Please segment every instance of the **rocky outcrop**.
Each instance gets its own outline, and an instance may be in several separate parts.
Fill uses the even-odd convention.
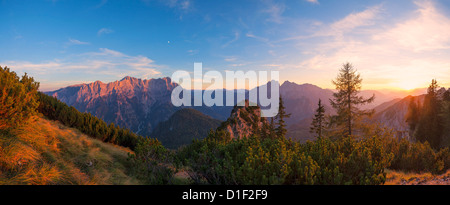
[[[224,130],[229,133],[231,138],[235,138],[239,139],[249,137],[253,135],[259,135],[267,130],[264,129],[270,127],[266,118],[261,117],[261,111],[260,107],[252,104],[254,106],[249,106],[249,102],[247,99],[245,102],[245,106],[235,106],[230,115],[227,121],[223,122],[221,126],[217,130]]]

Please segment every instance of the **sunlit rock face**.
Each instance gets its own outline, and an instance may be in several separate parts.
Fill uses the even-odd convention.
[[[168,119],[178,108],[174,107],[171,102],[171,92],[178,84],[172,82],[170,78],[150,79],[139,79],[127,76],[121,80],[108,83],[103,83],[99,81],[88,84],[83,84],[71,86],[47,93],[49,95],[55,97],[82,112],[88,112],[110,123],[112,122],[122,127],[128,128],[133,131],[143,135],[149,134],[153,128],[160,122]]]

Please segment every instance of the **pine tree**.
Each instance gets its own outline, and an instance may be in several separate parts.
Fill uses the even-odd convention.
[[[276,115],[277,121],[277,127],[275,130],[276,135],[281,138],[284,138],[286,135],[287,131],[285,121],[286,118],[290,117],[291,114],[288,114],[286,113],[282,97],[280,95],[279,100],[279,108],[277,116]]]
[[[322,134],[325,129],[325,108],[322,104],[321,99],[319,99],[318,106],[317,110],[316,108],[316,113],[310,128],[310,133],[314,133],[315,134],[319,137],[322,137]]]
[[[450,102],[450,89],[449,89],[445,91],[443,95],[443,101]]]
[[[417,141],[423,142],[428,141],[432,147],[436,149],[440,147],[442,134],[442,120],[440,117],[441,105],[442,103],[438,94],[438,90],[439,86],[436,80],[434,78],[427,91],[420,114],[419,124],[417,126],[417,130],[415,133],[415,137]]]
[[[361,88],[362,79],[350,63],[345,63],[339,72],[338,76],[332,82],[336,87],[337,92],[333,94],[334,100],[330,99],[331,106],[336,110],[337,115],[333,116],[333,121],[341,130],[344,136],[351,136],[353,133],[354,124],[360,121],[361,116],[369,116],[373,114],[375,110],[370,110],[368,111],[359,109],[358,106],[370,103],[374,101],[375,97],[374,94],[371,98],[366,99],[361,96],[357,96]]]
[[[444,101],[442,106],[440,115],[442,122],[442,128],[443,126],[441,141],[441,147],[450,147],[450,101]]]
[[[407,113],[405,117],[410,129],[410,136],[414,136],[413,135],[419,122],[420,113],[419,110],[419,106],[416,102],[414,97],[411,97]]]

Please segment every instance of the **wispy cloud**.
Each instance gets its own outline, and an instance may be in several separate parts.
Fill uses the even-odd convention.
[[[283,23],[283,19],[282,15],[285,10],[286,6],[284,4],[280,3],[276,4],[277,3],[269,3],[268,8],[267,8],[262,11],[263,13],[267,13],[269,16],[266,20],[270,22],[278,23],[279,24]]]
[[[107,0],[101,0],[100,3],[99,3],[92,8],[96,9],[101,8],[103,6],[109,1]]]
[[[98,36],[100,36],[104,34],[109,34],[115,32],[111,29],[107,28],[101,28],[97,33]]]
[[[236,32],[233,32],[233,37],[234,35],[233,39],[232,39],[228,41],[224,44],[223,43],[222,48],[226,48],[227,47],[231,44],[237,41],[237,39],[238,41],[240,37],[240,33],[238,31],[234,31]]]
[[[320,21],[315,20],[311,21],[311,29],[313,30],[312,34],[308,35],[303,34],[301,35],[289,37],[279,40],[276,42],[284,41],[308,39],[319,37],[331,37],[342,38],[344,34],[353,33],[359,33],[364,32],[364,28],[375,25],[382,17],[383,6],[381,3],[380,5],[376,5],[359,12],[354,12],[337,21],[327,24]]]
[[[273,47],[274,46],[270,39],[268,38],[255,35],[252,33],[250,32],[246,34],[246,37],[254,39],[262,42],[271,47]]]
[[[320,4],[318,0],[305,0],[308,2],[314,4]]]
[[[253,38],[259,40],[263,42],[268,42],[269,40],[268,38],[264,38],[264,37],[257,36],[251,33],[247,33],[246,36],[246,37]]]
[[[414,17],[406,21],[398,23],[393,28],[373,36],[374,40],[388,40],[403,48],[412,50],[416,52],[437,50],[442,49],[450,49],[450,19],[438,10],[434,5],[432,1],[416,1],[415,3],[419,9],[415,13]]]
[[[237,58],[235,57],[228,57],[224,59],[226,62],[233,62],[237,60]]]
[[[10,61],[0,62],[0,65],[6,65],[19,73],[26,72],[35,77],[39,82],[39,79],[45,79],[63,74],[71,73],[70,79],[54,79],[47,83],[43,82],[44,86],[46,90],[55,89],[62,85],[66,86],[78,81],[85,81],[88,76],[95,78],[97,80],[107,79],[116,80],[128,75],[140,78],[147,78],[160,77],[161,72],[159,70],[163,68],[163,66],[156,65],[153,60],[141,55],[136,56],[132,56],[113,50],[105,48],[101,48],[97,51],[84,53],[76,55],[70,55],[63,59],[55,59],[50,61],[40,62],[16,61]]]
[[[190,0],[140,0],[147,5],[151,5],[154,2],[158,2],[171,8],[174,8],[179,9],[185,11],[192,9],[192,1]]]
[[[200,50],[196,50],[190,49],[192,50],[188,50],[187,53],[190,55],[196,55],[199,51]]]
[[[76,45],[87,45],[91,44],[89,42],[85,42],[75,39],[69,38],[68,42],[66,44],[67,46]]]
[[[359,12],[355,12],[350,14],[343,18],[330,24],[324,24],[316,22],[315,26],[318,26],[319,30],[318,30],[309,36],[300,36],[300,38],[322,37],[327,36],[341,37],[345,34],[351,33],[355,33],[355,30],[366,27],[375,25],[381,17],[380,13],[381,13],[383,9],[382,5],[378,5],[367,8],[363,11]]]
[[[398,87],[414,79],[414,84],[419,87],[426,86],[432,78],[450,78],[450,73],[448,69],[450,65],[448,58],[450,54],[450,18],[438,9],[432,1],[428,0],[416,1],[417,9],[406,17],[395,21],[387,21],[381,14],[384,8],[380,5],[371,7],[363,11],[350,14],[344,18],[331,24],[321,26],[319,31],[310,36],[304,37],[309,39],[307,43],[303,40],[298,41],[310,48],[305,53],[306,58],[294,66],[305,71],[314,70],[314,74],[321,73],[332,79],[336,73],[329,73],[330,69],[336,70],[344,63],[348,61],[355,65],[367,80],[372,88],[383,87]],[[387,79],[387,84],[370,79]]]
[[[180,4],[180,8],[184,10],[188,10],[190,8],[191,4],[191,2],[187,0],[183,1],[181,1]]]

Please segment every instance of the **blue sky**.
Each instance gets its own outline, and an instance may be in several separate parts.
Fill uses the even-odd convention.
[[[256,0],[138,0],[134,1],[114,0],[71,1],[67,0],[36,0],[20,1],[0,0],[0,46],[0,65],[10,67],[20,74],[27,72],[41,82],[41,90],[47,91],[70,85],[100,80],[104,82],[119,80],[127,75],[140,78],[155,78],[169,76],[176,70],[193,70],[193,62],[203,62],[204,70],[279,70],[281,81],[287,80],[299,83],[311,83],[326,88],[332,88],[331,80],[335,77],[340,66],[347,61],[353,63],[364,79],[364,89],[408,89],[427,86],[433,77],[444,86],[449,86],[450,79],[450,1],[441,0],[403,0],[389,1],[369,0],[365,1],[351,0],[288,0],[284,1]]]

